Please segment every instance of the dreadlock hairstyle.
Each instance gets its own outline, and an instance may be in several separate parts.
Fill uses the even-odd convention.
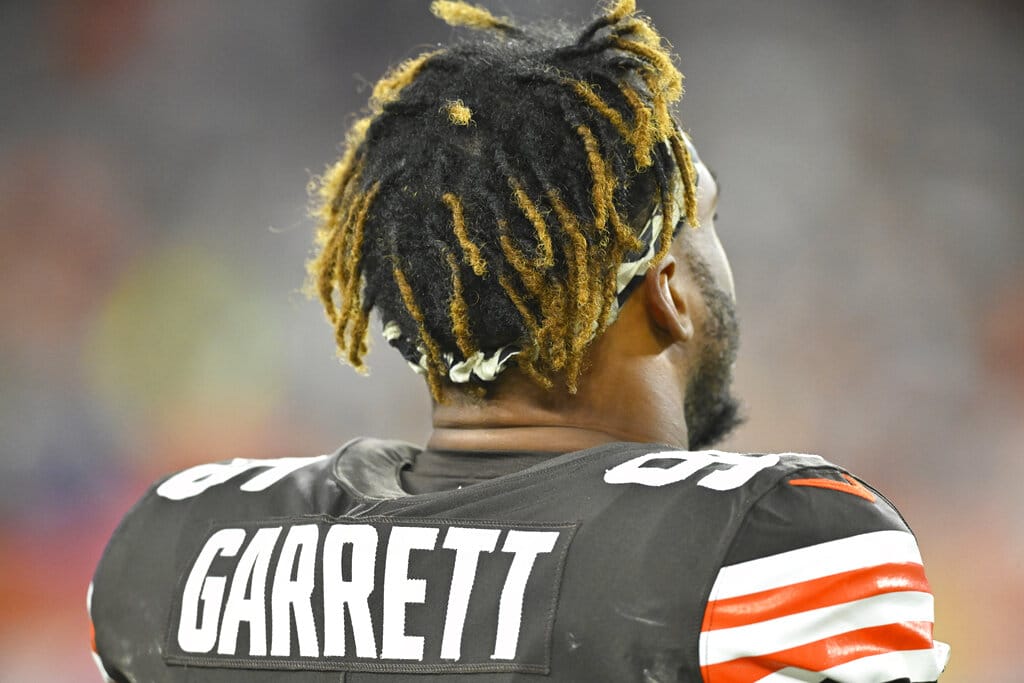
[[[670,248],[678,203],[690,225],[698,226],[694,167],[686,142],[668,109],[682,95],[682,77],[649,20],[636,15],[635,0],[617,0],[573,38],[552,27],[521,28],[480,8],[455,0],[434,0],[431,11],[451,25],[481,30],[470,39],[409,59],[391,70],[374,87],[367,114],[351,125],[342,157],[311,185],[317,219],[316,254],[308,264],[310,289],[318,296],[334,329],[339,356],[363,371],[370,312],[376,308],[385,326],[384,337],[426,376],[432,395],[439,401],[458,364],[491,356],[492,374],[470,373],[457,381],[489,379],[510,360],[539,385],[549,388],[559,381],[574,393],[590,343],[606,329],[616,311],[617,269],[627,255],[651,246],[656,264]],[[659,203],[665,226],[654,245],[645,245],[628,219],[633,185],[640,174],[654,178],[654,190],[642,201]]]

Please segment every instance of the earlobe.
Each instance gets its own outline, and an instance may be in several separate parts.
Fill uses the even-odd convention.
[[[649,271],[645,277],[646,300],[649,313],[656,326],[672,337],[673,341],[686,342],[694,336],[694,326],[686,299],[678,289],[673,278],[678,265],[673,255],[667,255],[660,263]]]

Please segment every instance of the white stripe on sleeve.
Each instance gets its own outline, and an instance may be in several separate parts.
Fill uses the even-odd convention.
[[[791,668],[782,669],[760,679],[757,683],[817,683],[827,678],[840,683],[880,683],[906,677],[915,682],[936,681],[945,667],[949,654],[949,648],[943,643],[937,642],[935,648],[926,650],[894,651],[862,658],[832,667],[821,672],[810,672],[803,669]]]
[[[701,665],[706,666],[744,657],[752,657],[781,651],[860,629],[906,622],[934,622],[934,599],[929,592],[905,591],[879,595],[834,606],[810,610],[747,625],[702,632],[700,638]]]
[[[720,571],[711,592],[710,600],[719,600],[776,588],[858,569],[890,563],[922,563],[916,540],[910,532],[896,530],[887,530],[867,533],[805,547],[782,553],[723,567]]]

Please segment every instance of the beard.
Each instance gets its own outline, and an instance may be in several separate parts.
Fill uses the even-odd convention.
[[[709,312],[703,332],[704,341],[699,353],[695,370],[688,384],[684,404],[684,416],[688,430],[690,450],[703,450],[721,441],[744,421],[740,408],[742,404],[731,394],[732,372],[738,349],[738,325],[734,303],[729,295],[717,287],[706,264],[695,254],[687,252],[687,261],[699,284]]]

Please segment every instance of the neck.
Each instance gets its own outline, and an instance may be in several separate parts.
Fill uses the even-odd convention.
[[[624,436],[618,436],[603,430],[564,425],[552,426],[508,426],[488,428],[464,425],[435,426],[427,445],[430,450],[473,451],[527,451],[563,453],[581,450],[610,442],[640,440]]]
[[[615,441],[662,443],[686,449],[688,441],[683,409],[683,395],[675,383],[664,381],[674,372],[665,353],[632,354],[626,359],[620,355],[615,363],[600,356],[623,352],[600,343],[592,350],[590,372],[583,375],[576,395],[561,389],[544,390],[514,369],[507,370],[485,400],[454,389],[433,409],[433,431],[426,447],[437,450],[478,451],[544,451],[556,453],[575,451]]]

